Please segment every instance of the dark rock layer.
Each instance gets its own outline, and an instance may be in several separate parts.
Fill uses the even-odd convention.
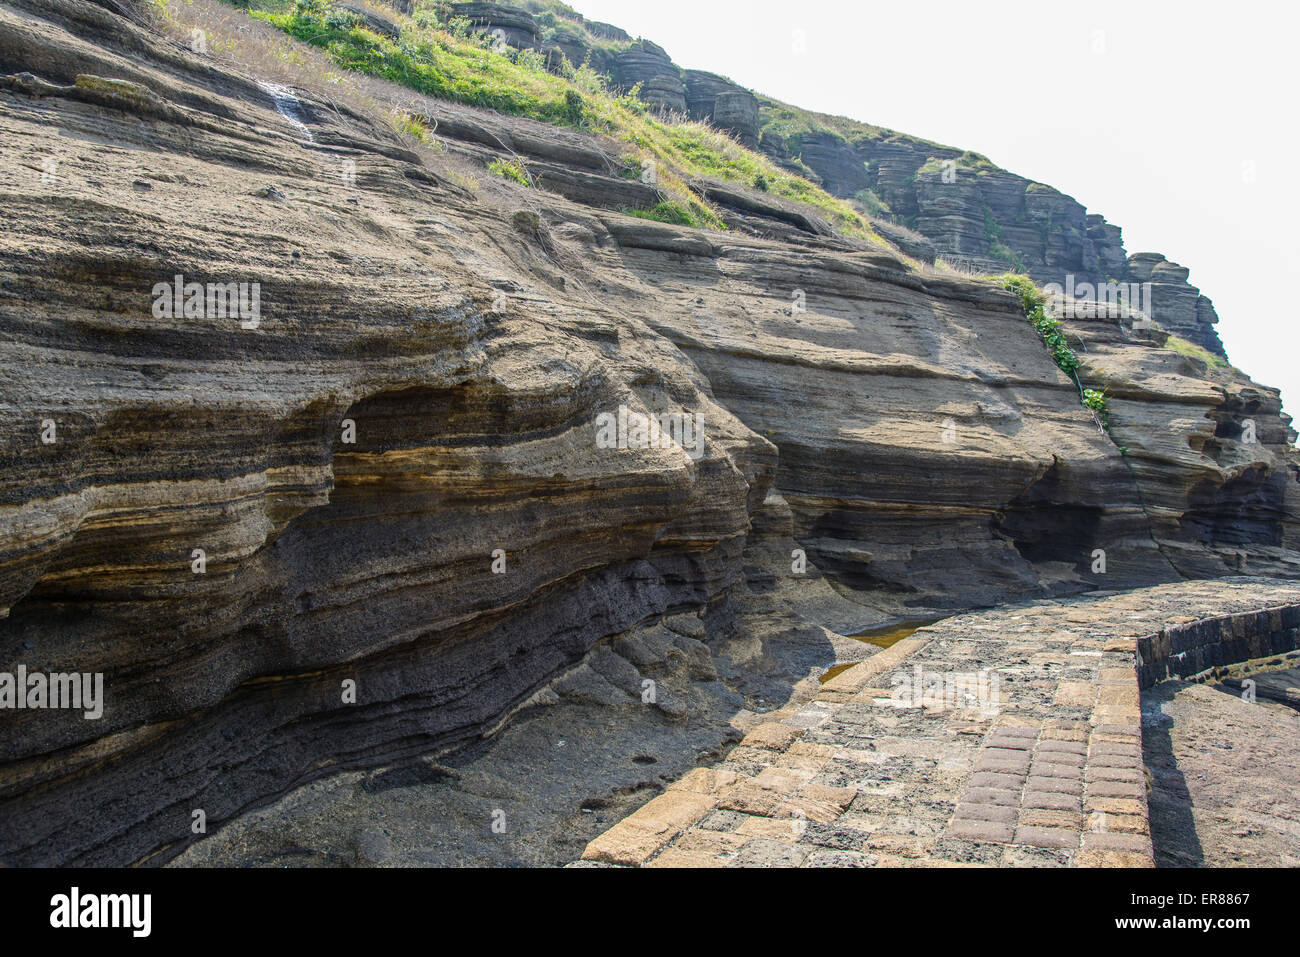
[[[799,211],[740,195],[722,199],[789,228],[775,238],[675,228],[621,214],[602,145],[572,132],[376,89],[374,95],[436,119],[442,152],[405,144],[379,114],[302,91],[268,93],[256,74],[202,57],[83,0],[8,0],[0,9],[0,122],[7,154],[0,282],[0,669],[104,674],[104,717],[37,710],[0,712],[0,862],[102,864],[164,859],[187,843],[192,809],[205,809],[211,827],[322,775],[469,742],[604,640],[676,612],[722,606],[751,573],[744,551],[776,502],[791,537],[840,593],[879,609],[915,614],[1029,596],[1232,573],[1296,575],[1300,507],[1293,436],[1274,391],[1164,349],[1122,317],[1076,324],[1088,341],[1086,381],[1111,386],[1119,447],[1098,428],[1005,291],[909,265],[889,250],[842,239]],[[178,277],[201,283],[258,283],[258,316],[163,314],[155,288]],[[700,416],[704,442],[602,448],[598,417],[620,411]],[[492,181],[476,194],[452,181],[457,169],[509,148],[545,168],[534,190]]]

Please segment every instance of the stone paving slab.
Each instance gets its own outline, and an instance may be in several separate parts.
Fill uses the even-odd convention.
[[[588,845],[582,861],[627,866],[1028,866],[1153,867],[1142,744],[1138,651],[1169,644],[1166,634],[1232,633],[1238,619],[1283,625],[1296,620],[1300,583],[1234,579],[1169,585],[1116,594],[1057,600],[958,616],[928,627],[834,677],[810,700],[767,715],[716,767],[695,769]],[[1222,626],[1196,624],[1222,618]]]

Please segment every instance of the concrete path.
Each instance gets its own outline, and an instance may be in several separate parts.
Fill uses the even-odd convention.
[[[834,677],[810,701],[764,717],[722,763],[696,770],[588,844],[582,861],[627,866],[1152,866],[1152,861],[1137,662],[1138,641],[1170,651],[1170,636],[1207,630],[1191,623],[1220,617],[1224,636],[1255,630],[1256,617],[1239,613],[1276,609],[1259,618],[1259,630],[1282,629],[1284,606],[1292,639],[1300,616],[1300,583],[1235,580],[1183,583],[1112,595],[1053,601],[960,616],[926,628]]]

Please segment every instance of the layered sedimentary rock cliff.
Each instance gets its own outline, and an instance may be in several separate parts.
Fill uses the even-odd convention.
[[[485,29],[498,30],[511,44],[545,50],[557,66],[562,55],[575,65],[587,62],[626,90],[636,89],[650,106],[714,124],[840,197],[856,199],[881,222],[882,231],[908,253],[932,260],[937,256],[966,270],[997,273],[1013,268],[1043,283],[1092,287],[1091,299],[1106,284],[1146,286],[1140,307],[1168,330],[1222,357],[1227,355],[1214,327],[1218,320],[1212,301],[1188,281],[1190,271],[1157,253],[1126,253],[1121,229],[1058,190],[999,168],[983,156],[857,121],[805,111],[756,94],[718,75],[679,67],[663,48],[553,4],[530,3],[552,26],[544,27],[523,8],[493,3],[455,3],[454,8]],[[531,26],[528,32],[517,30],[523,16]]]
[[[1096,290],[1108,285],[1148,287],[1126,298],[1170,331],[1218,355],[1227,355],[1214,327],[1219,320],[1211,301],[1188,282],[1190,271],[1157,253],[1126,254],[1120,229],[1056,189],[1000,169],[982,157],[885,130],[828,117],[813,116],[811,129],[780,134],[791,112],[782,105],[766,100],[762,106],[770,127],[763,134],[762,149],[788,165],[806,167],[834,194],[865,199],[883,216],[913,229],[932,243],[936,255],[980,272],[997,272],[1010,268],[1029,274],[1038,282],[1073,289],[1088,284],[1094,292],[1084,298],[1104,298]]]
[[[724,234],[649,222],[617,211],[643,200],[599,142],[578,132],[420,98],[377,83],[355,101],[270,85],[256,63],[214,59],[159,34],[127,7],[79,0],[5,0],[0,6],[1,246],[0,671],[103,673],[103,717],[40,709],[0,711],[0,862],[125,863],[169,856],[191,839],[194,808],[214,825],[326,773],[454,746],[480,736],[600,642],[680,611],[720,611],[750,580],[777,577],[827,584],[865,609],[912,616],[1030,596],[1234,573],[1298,575],[1300,497],[1294,438],[1275,391],[1166,349],[1125,310],[1070,324],[1086,345],[1084,380],[1112,394],[1112,432],[1102,431],[1005,290],[908,262],[893,250],[830,234],[799,210],[716,186],[734,227]],[[463,177],[504,145],[543,171],[536,189]],[[437,124],[437,150],[403,139],[383,115],[396,102]],[[678,441],[636,434],[636,417],[654,414]],[[751,565],[760,545],[781,561]]]

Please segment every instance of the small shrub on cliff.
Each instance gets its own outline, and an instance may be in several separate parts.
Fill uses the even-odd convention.
[[[693,214],[691,210],[679,204],[668,202],[662,202],[650,209],[638,209],[626,208],[621,211],[626,214],[645,219],[676,225],[698,227],[704,225],[699,217]]]
[[[473,22],[470,18],[463,16],[451,16],[445,21],[447,31],[454,37],[461,40],[468,40],[473,26]]]
[[[1020,299],[1024,313],[1048,349],[1057,365],[1074,381],[1080,392],[1081,404],[1096,415],[1103,429],[1109,430],[1108,397],[1104,391],[1084,388],[1078,376],[1080,362],[1061,331],[1061,323],[1046,312],[1046,298],[1028,276],[1012,274],[996,277],[1004,288],[1016,294]],[[1127,448],[1119,447],[1122,453],[1127,455]]]
[[[414,11],[411,16],[413,24],[418,28],[423,29],[437,29],[441,28],[441,22],[435,9],[427,7],[423,7]]]
[[[1108,419],[1108,398],[1105,392],[1092,389],[1084,389],[1082,404],[1097,414],[1105,424]]]
[[[565,102],[566,112],[570,122],[575,126],[581,125],[584,119],[586,104],[582,95],[576,90],[570,89],[565,92]]]
[[[350,10],[331,8],[325,13],[324,22],[328,28],[338,30],[350,30],[361,24],[361,19],[357,14]]]
[[[428,143],[430,139],[430,132],[426,122],[423,118],[403,111],[395,111],[391,114],[394,129],[423,143]]]
[[[892,217],[892,211],[874,190],[868,188],[857,192],[854,197],[864,208],[869,215],[881,218]]]
[[[528,49],[518,50],[514,55],[514,60],[516,64],[531,72],[544,72],[546,67],[545,58],[539,51]],[[566,95],[566,105],[568,99]],[[579,110],[578,117],[581,115]]]
[[[487,164],[488,170],[496,175],[513,181],[521,185],[528,186],[532,185],[531,177],[522,163],[517,160],[509,160],[498,158],[491,161]]]

